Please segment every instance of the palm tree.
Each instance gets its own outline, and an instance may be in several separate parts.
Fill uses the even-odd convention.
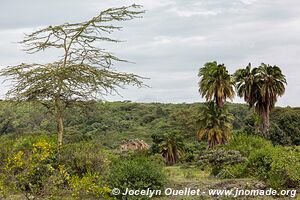
[[[174,131],[172,132],[171,132],[164,134],[159,145],[160,151],[162,155],[165,159],[167,165],[169,166],[174,164],[178,162],[183,153],[184,147],[183,139],[181,135],[178,132]]]
[[[207,102],[202,112],[198,121],[199,127],[198,135],[199,139],[201,139],[206,138],[208,142],[208,148],[212,148],[216,145],[220,144],[224,144],[228,141],[230,140],[231,136],[232,125],[231,123],[234,119],[232,114],[229,113],[226,107],[221,108],[217,107],[215,102]]]
[[[260,91],[260,95],[256,104],[255,108],[258,113],[260,113],[261,119],[261,123],[260,128],[261,132],[265,135],[268,131],[269,127],[269,119],[270,111],[275,107],[275,103],[277,102],[278,97],[283,95],[285,91],[285,85],[287,84],[285,76],[282,74],[281,69],[277,66],[272,66],[262,63],[260,67],[259,65],[258,72],[258,76],[257,76],[259,91]]]
[[[259,67],[251,69],[250,63],[245,69],[240,69],[236,71],[235,75],[235,79],[238,96],[243,97],[250,107],[255,107],[255,111],[260,115],[260,124],[259,128],[260,132],[264,135],[268,132],[269,126],[269,116],[270,112],[274,107],[277,101],[278,97],[283,95],[285,91],[285,86],[287,83],[285,77],[278,66],[272,66],[262,63]]]
[[[224,64],[218,64],[215,60],[214,62],[210,62],[205,64],[202,68],[199,69],[199,72],[198,76],[200,77],[199,86],[199,91],[202,96],[206,98],[206,101],[209,101],[214,100],[219,108],[223,107],[226,100],[228,98],[232,100],[234,96],[234,84],[231,77],[228,72]]]
[[[252,107],[255,103],[257,100],[259,93],[260,93],[259,90],[256,77],[258,69],[256,68],[251,69],[251,63],[249,63],[248,66],[247,65],[245,69],[239,69],[235,72],[234,76],[234,80],[236,84],[237,94],[239,97],[243,97],[245,101],[246,102]]]

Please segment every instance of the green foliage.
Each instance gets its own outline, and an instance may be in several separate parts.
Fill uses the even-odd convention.
[[[236,150],[240,152],[243,156],[248,157],[250,154],[252,152],[265,147],[272,147],[272,143],[269,141],[260,136],[252,135],[247,135],[243,133],[238,133],[233,135],[233,139],[228,144],[224,146],[225,149],[230,150]]]
[[[220,172],[225,168],[229,166],[232,166],[241,163],[245,162],[245,158],[241,155],[239,151],[230,150],[218,149],[214,149],[212,150],[205,151],[200,155],[197,165],[202,169],[203,169],[208,166],[210,166],[212,170],[211,174],[216,176],[221,175]]]
[[[55,160],[55,152],[56,148],[44,139],[40,139],[40,140],[33,144],[32,144],[31,148],[22,150],[18,149],[23,147],[17,143],[8,156],[5,160],[5,166],[1,170],[6,176],[4,180],[6,182],[10,182],[9,187],[23,193],[25,196],[30,195],[38,196],[43,195],[42,192],[46,186],[47,178],[52,175],[55,169],[53,164]],[[24,141],[26,142],[22,144],[25,144],[29,141]]]
[[[21,103],[16,105],[12,102],[6,101],[0,101],[0,111],[5,117],[0,119],[9,118],[9,127],[14,127],[2,133],[0,143],[0,198],[13,193],[32,195],[36,197],[59,199],[64,196],[74,199],[98,198],[102,194],[108,194],[106,179],[107,174],[111,175],[108,165],[113,166],[120,160],[110,163],[115,159],[111,148],[117,148],[123,139],[142,139],[151,144],[151,135],[155,135],[152,147],[157,147],[154,156],[144,155],[145,159],[160,166],[164,164],[164,159],[161,155],[159,145],[164,134],[175,132],[179,133],[181,143],[184,143],[185,154],[179,159],[188,167],[199,159],[199,154],[204,155],[206,145],[204,141],[198,143],[195,139],[195,130],[198,111],[203,108],[203,104],[198,103],[192,104],[173,104],[117,102],[81,102],[79,107],[68,108],[65,113],[66,135],[66,144],[61,150],[61,156],[56,155],[56,137],[53,133],[53,118],[45,112],[44,108],[34,103]],[[207,162],[202,168],[217,175],[221,178],[250,178],[259,179],[267,183],[268,187],[281,188],[299,188],[299,152],[293,147],[285,148],[277,147],[275,151],[272,142],[257,135],[253,132],[244,133],[245,127],[250,126],[255,128],[255,119],[246,105],[234,104],[227,104],[228,111],[235,116],[234,123],[236,128],[242,129],[233,131],[233,139],[225,145],[220,146],[231,153],[224,153],[214,154],[217,164]],[[272,136],[272,124],[269,137],[275,145],[276,141],[291,145],[296,144],[299,124],[299,108],[276,108],[271,114],[271,120],[280,130],[283,135]],[[45,150],[33,151],[33,146],[41,141],[45,141],[53,148],[53,154],[47,160],[39,161],[38,155],[42,155]],[[230,162],[236,156],[232,152],[239,151],[244,161],[240,163]],[[195,167],[181,176],[193,179]],[[143,119],[144,115],[155,116],[155,119],[146,123]],[[10,165],[15,173],[7,175],[8,158],[10,158]],[[130,124],[126,130],[118,125],[119,120]],[[35,172],[28,169],[34,169],[34,165],[40,169]],[[135,173],[130,178],[135,181]],[[199,174],[205,172],[198,170]],[[28,134],[31,130],[34,133]],[[124,162],[125,158],[120,158]],[[128,165],[128,170],[132,169]],[[258,170],[260,174],[254,172]]]
[[[263,63],[258,67],[251,69],[251,63],[244,69],[238,69],[234,74],[238,96],[243,97],[250,107],[255,107],[255,110],[260,117],[260,124],[259,129],[261,133],[265,136],[269,128],[269,118],[270,112],[275,106],[278,97],[283,95],[285,91],[285,85],[287,84],[285,76],[282,73],[280,68],[277,65],[271,66]]]
[[[107,153],[100,144],[95,143],[91,142],[82,142],[76,143],[66,145],[62,148],[60,153],[58,156],[58,163],[65,166],[67,171],[71,174],[75,174],[79,176],[84,176],[84,174],[91,173],[100,174],[104,175],[108,170],[109,161],[108,158]]]
[[[40,105],[35,102],[24,102],[21,104],[17,104],[16,102],[6,101],[0,101],[0,135],[11,133],[16,133],[20,134],[29,133],[52,133],[55,129],[52,117],[46,114],[46,109]],[[45,125],[42,124],[46,122],[49,124]]]
[[[213,102],[208,102],[210,103],[206,103],[206,105],[202,111],[199,117],[198,122],[199,126],[199,130],[197,134],[200,139],[205,138],[207,139],[209,148],[213,148],[216,145],[220,144],[224,144],[230,140],[231,139],[231,135],[232,127],[231,123],[233,120],[233,116],[227,111],[226,107],[220,108]]]
[[[298,150],[281,147],[268,147],[264,148],[255,151],[250,154],[248,162],[246,166],[247,168],[247,173],[267,182],[271,187],[278,188],[300,188],[300,175],[299,171],[300,161],[300,155]]]
[[[264,181],[271,187],[280,189],[287,188],[300,188],[300,173],[299,169],[300,165],[300,154],[298,149],[291,147],[273,146],[271,142],[259,136],[239,134],[237,134],[232,141],[228,144],[223,147],[229,150],[237,150],[241,152],[243,156],[247,157],[246,161],[237,165],[227,166],[225,168],[226,172],[236,178],[249,177],[255,177],[260,180]],[[231,178],[228,175],[227,178]]]
[[[262,148],[254,151],[250,153],[248,162],[247,163],[247,171],[250,176],[254,176],[257,177],[262,180],[267,180],[269,177],[269,172],[271,169],[271,165],[273,161],[272,157],[274,153],[275,154],[277,154],[273,151],[278,151],[278,149],[273,147],[264,147]]]
[[[172,132],[165,133],[161,135],[157,134],[152,135],[153,143],[152,148],[152,152],[155,153],[159,153],[164,157],[166,165],[172,165],[178,162],[183,155],[184,153],[184,149],[185,147],[183,141],[183,137],[181,133],[179,132],[174,131]]]
[[[9,137],[4,137],[0,142],[0,153],[1,157],[0,166],[0,188],[1,190],[0,197],[14,192],[23,194],[27,198],[31,197],[38,198],[55,196],[59,194],[70,195],[79,199],[90,197],[95,198],[103,197],[109,199],[110,190],[103,182],[103,170],[107,172],[107,168],[108,164],[105,155],[99,146],[92,144],[77,144],[73,146],[66,146],[67,151],[62,151],[62,154],[58,157],[56,143],[55,139],[46,135],[30,135],[13,139]]]
[[[75,175],[70,178],[70,184],[72,191],[72,196],[76,198],[77,199],[86,199],[90,197],[97,198],[112,199],[114,199],[110,196],[111,190],[109,187],[105,186],[100,186],[104,184],[101,178],[98,174],[91,173],[87,173],[80,177],[76,175]]]
[[[200,77],[199,86],[199,91],[201,95],[201,96],[206,98],[206,101],[215,101],[216,104],[219,108],[223,106],[228,98],[232,100],[234,96],[234,84],[232,79],[227,70],[225,65],[223,64],[218,64],[215,60],[214,62],[210,62],[205,64],[202,68],[199,69],[199,72],[198,76]]]
[[[224,167],[219,173],[221,178],[231,178],[229,179],[236,178],[240,178],[247,177],[247,169],[245,163],[238,163],[240,164],[230,165],[224,166]]]
[[[268,184],[275,188],[300,188],[300,154],[299,150],[291,149],[285,149],[281,148],[283,149],[273,156],[273,161],[271,165],[271,169],[269,173],[269,178],[267,181]]]
[[[166,132],[177,131],[181,132],[184,138],[184,142],[191,142],[195,141],[195,134],[199,128],[197,122],[199,111],[204,107],[202,103],[186,104],[134,103],[128,102],[88,102],[81,102],[78,107],[68,108],[65,113],[65,143],[71,143],[95,140],[110,148],[116,148],[120,142],[126,139],[133,139],[137,138],[142,139],[148,143],[152,141],[151,134],[162,134]],[[47,113],[45,108],[38,104],[33,102],[31,103],[23,102],[17,105],[9,101],[0,101],[0,135],[25,135],[28,133],[45,133],[50,134],[55,133],[56,127],[54,117]],[[274,144],[287,145],[299,145],[300,123],[300,110],[296,108],[275,108],[271,115],[271,125],[268,137]],[[239,129],[250,135],[256,135],[256,130],[257,118],[247,106],[242,104],[233,104],[227,103],[228,112],[234,115],[234,120],[231,122],[233,126],[233,133]],[[146,124],[143,123],[143,116],[150,115],[155,116],[155,120]],[[162,109],[163,114],[157,115],[157,109]],[[124,124],[129,124],[129,126],[120,127]]]
[[[201,142],[195,141],[193,142],[185,143],[185,152],[181,159],[181,161],[187,163],[191,164],[195,162],[197,159],[199,154],[207,148],[207,146],[205,142]]]
[[[270,130],[268,134],[268,138],[275,144],[284,145],[300,145],[300,116],[299,109],[284,108],[277,108],[279,109],[275,109],[273,114],[271,117],[272,122],[271,125]]]
[[[121,157],[117,159],[112,163],[110,172],[109,181],[112,188],[119,188],[123,194],[127,188],[136,190],[147,189],[158,190],[163,188],[166,182],[166,177],[164,173],[161,165],[156,162],[152,159],[141,155],[132,155],[128,157]],[[118,199],[142,199],[145,197],[137,196],[117,196]],[[147,197],[144,198],[147,199]]]

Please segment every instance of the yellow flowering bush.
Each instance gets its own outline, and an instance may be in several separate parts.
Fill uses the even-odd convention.
[[[33,141],[27,138],[22,139],[18,138],[11,148],[9,152],[1,155],[2,160],[0,164],[0,199],[4,198],[6,191],[13,193],[22,194],[26,196],[26,199],[31,198],[43,198],[48,197],[59,198],[60,194],[68,196],[72,199],[98,198],[111,199],[110,195],[111,191],[103,182],[102,176],[99,172],[103,167],[105,159],[105,155],[101,154],[100,147],[98,153],[94,155],[90,154],[86,154],[75,147],[71,149],[73,151],[62,151],[58,155],[56,145],[44,137]],[[75,156],[66,157],[66,152],[71,152]],[[92,149],[93,145],[89,145],[90,149]],[[73,162],[77,162],[75,166]],[[100,164],[102,166],[95,166]],[[74,161],[71,159],[77,159]]]
[[[103,185],[101,179],[98,174],[92,173],[87,173],[82,177],[80,177],[76,175],[72,176],[70,180],[70,185],[72,189],[72,196],[77,199],[83,199],[88,196],[98,198],[103,197],[106,199],[112,199],[114,198],[110,197],[111,191],[111,189],[107,186],[101,186]]]

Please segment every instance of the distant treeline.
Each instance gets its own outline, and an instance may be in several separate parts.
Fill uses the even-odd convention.
[[[154,134],[161,134],[171,131],[178,131],[184,135],[187,141],[197,141],[196,134],[198,129],[197,122],[199,112],[204,104],[200,103],[185,104],[187,103],[175,104],[149,103],[135,103],[127,101],[121,102],[92,102],[78,102],[76,107],[68,109],[65,114],[66,136],[66,142],[72,142],[92,139],[97,138],[105,145],[112,148],[117,146],[122,140],[139,138],[151,143],[152,141],[151,136]],[[0,135],[11,134],[9,135],[32,133],[41,133],[56,134],[56,125],[52,115],[47,113],[47,109],[37,102],[25,102],[17,104],[16,102],[8,101],[0,101]],[[300,145],[300,108],[284,107],[286,108],[277,107],[271,114],[271,125],[268,137],[274,144],[289,145]],[[242,132],[245,134],[255,134],[255,129],[259,119],[245,104],[236,104],[228,103],[228,108],[235,118],[233,124],[234,132]]]

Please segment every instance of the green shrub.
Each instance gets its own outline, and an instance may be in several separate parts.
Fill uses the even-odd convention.
[[[269,172],[271,169],[271,165],[273,161],[273,155],[277,149],[273,147],[267,147],[256,150],[250,153],[249,158],[247,164],[247,171],[250,176],[254,176],[259,178],[261,180],[267,180],[269,177]]]
[[[109,181],[112,188],[117,188],[124,192],[126,188],[138,190],[145,189],[150,189],[155,190],[162,189],[166,181],[166,177],[163,171],[162,165],[161,165],[152,159],[142,155],[132,155],[125,157],[120,157],[112,164],[109,177]],[[137,196],[118,196],[117,199],[147,199],[147,197]]]
[[[219,175],[222,170],[227,166],[231,166],[239,163],[243,163],[246,159],[241,155],[239,151],[230,150],[218,149],[212,149],[214,150],[209,150],[205,152],[199,157],[198,166],[200,166],[203,170],[206,166],[210,166],[212,175]]]
[[[220,172],[221,176],[222,174],[221,178],[242,178],[247,176],[247,169],[245,163],[240,163],[238,164],[225,166]]]
[[[248,157],[252,151],[256,151],[255,150],[267,147],[271,147],[270,148],[273,146],[271,142],[265,139],[260,136],[252,135],[247,135],[242,133],[238,133],[233,135],[233,139],[228,144],[224,146],[225,149],[230,150],[236,150],[240,152],[243,156]]]
[[[77,199],[83,199],[96,198],[98,199],[102,197],[105,199],[114,199],[110,197],[111,190],[110,188],[106,186],[102,186],[103,184],[102,178],[97,174],[91,173],[87,173],[81,177],[75,175],[70,177],[70,181],[69,181],[72,192],[72,196]]]
[[[274,155],[273,156],[273,161],[271,165],[271,169],[269,173],[269,178],[266,182],[271,186],[275,188],[300,188],[300,152],[295,150],[283,149],[283,150]]]
[[[22,150],[24,149],[19,150],[20,146],[17,146],[21,143],[16,143],[13,148],[9,156],[4,160],[5,164],[1,170],[5,177],[4,182],[9,183],[4,185],[8,190],[15,191],[21,192],[27,196],[29,195],[38,196],[42,196],[48,179],[53,173],[55,171],[54,167],[56,151],[56,148],[47,141],[42,139],[35,143],[28,149]],[[25,144],[28,140],[24,140]],[[20,140],[17,141],[20,142]]]
[[[1,136],[0,145],[0,168],[4,167],[5,163],[5,159],[10,155],[13,148],[13,139],[9,137],[5,136]]]
[[[108,171],[109,160],[107,156],[107,153],[100,144],[96,143],[86,142],[82,142],[80,143],[68,144],[63,147],[58,158],[58,162],[60,165],[64,165],[69,173],[74,174],[81,176],[86,173],[91,172],[100,174],[104,175],[104,172]]]
[[[247,174],[251,176],[255,176],[259,179],[264,181],[271,187],[279,189],[288,188],[300,188],[300,155],[299,151],[291,148],[286,148],[277,146],[275,147],[266,147],[252,152],[249,157],[248,161],[246,165]]]
[[[297,109],[287,108],[278,108],[273,111],[273,112],[271,116],[271,121],[272,121],[269,133],[269,139],[274,143],[272,144],[289,145],[300,145],[300,113],[298,107]]]
[[[57,149],[55,141],[44,135],[39,136],[27,136],[16,138],[15,141],[9,138],[2,140],[0,144],[5,144],[7,148],[0,146],[0,155],[2,159],[0,167],[0,198],[4,198],[6,194],[16,193],[25,195],[26,199],[31,198],[43,198],[54,197],[59,194],[63,194],[67,196],[72,196],[77,199],[89,199],[102,198],[109,199],[110,189],[104,184],[103,180],[102,171],[107,171],[108,163],[107,155],[100,145],[96,145],[91,143],[80,143],[71,145],[67,145],[61,149],[60,156],[57,153]]]

